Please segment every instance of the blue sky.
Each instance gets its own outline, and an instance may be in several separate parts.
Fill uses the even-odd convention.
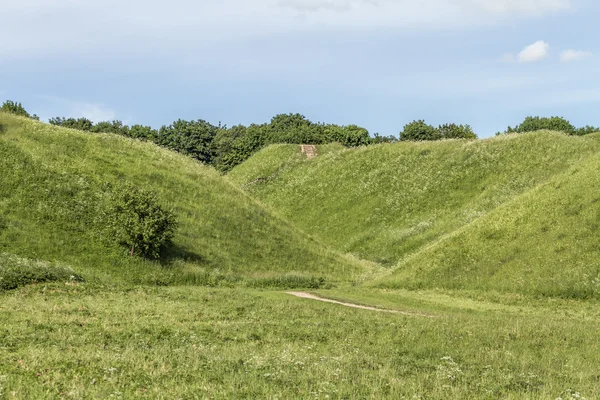
[[[363,125],[372,133],[397,135],[405,123],[421,118],[432,124],[451,122],[471,124],[482,138],[519,122],[527,115],[562,115],[577,125],[600,125],[600,25],[596,24],[600,6],[595,0],[172,0],[167,2],[151,0],[22,0],[2,5],[3,22],[0,26],[0,98],[19,101],[44,119],[55,116],[85,116],[94,120],[116,119],[158,127],[179,118],[200,119],[232,125],[267,121],[277,113],[300,112],[314,121]]]

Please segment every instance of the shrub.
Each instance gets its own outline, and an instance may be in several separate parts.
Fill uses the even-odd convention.
[[[112,190],[109,197],[109,202],[107,223],[110,235],[120,243],[128,246],[130,257],[136,254],[155,259],[160,257],[161,248],[172,244],[172,239],[178,224],[173,212],[165,209],[159,204],[156,195],[149,191],[137,188],[130,184],[125,184]]]
[[[8,100],[3,103],[2,107],[0,107],[0,111],[1,111],[17,115],[22,116],[36,120],[39,120],[39,118],[36,114],[31,115],[25,110],[21,103],[15,102]]]
[[[529,116],[520,124],[513,128],[509,127],[507,132],[510,133],[514,132],[518,133],[535,132],[533,131],[546,130],[559,131],[571,134],[576,134],[576,128],[567,120],[561,117],[535,117]]]
[[[178,120],[171,125],[161,127],[156,138],[156,143],[192,157],[204,163],[211,163],[215,154],[214,144],[213,141],[217,134],[219,128],[203,120],[192,121]]]
[[[447,139],[477,139],[477,136],[473,130],[470,125],[459,125],[453,123],[449,124],[439,125],[438,131],[442,138]]]
[[[7,290],[12,290],[22,286],[39,283],[58,281],[76,281],[80,282],[84,280],[69,268],[50,265],[49,263],[21,258],[13,255],[4,254],[0,254],[0,291]]]
[[[75,129],[83,131],[90,131],[93,129],[94,125],[92,121],[86,118],[67,118],[57,117],[49,119],[49,123],[52,125],[61,126],[67,128]]]
[[[424,120],[417,120],[405,125],[404,130],[400,134],[400,141],[423,141],[438,140],[442,138],[440,132],[433,126],[426,124]]]
[[[600,132],[600,127],[588,126],[590,125],[583,127],[577,129],[574,134],[580,136],[586,135],[598,132]]]

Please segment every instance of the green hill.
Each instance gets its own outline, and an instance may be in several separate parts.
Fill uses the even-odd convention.
[[[577,298],[600,297],[600,173],[600,154],[595,154],[589,158],[550,180],[546,183],[510,201],[476,221],[401,262],[393,275],[380,281],[378,285],[388,287],[496,290],[537,295]]]
[[[228,173],[228,178],[237,185],[246,187],[258,183],[276,179],[279,175],[286,171],[293,169],[302,163],[307,161],[301,153],[299,145],[289,144],[275,144],[267,147],[260,151]],[[331,144],[317,145],[317,154],[321,157],[328,156],[332,153],[343,151],[345,147],[336,143]]]
[[[243,192],[229,183],[215,171],[186,157],[150,144],[110,134],[91,134],[52,126],[23,118],[0,113],[0,243],[0,253],[13,254],[23,258],[44,260],[67,265],[88,278],[120,277],[133,282],[168,283],[172,282],[213,283],[217,280],[233,281],[249,277],[283,282],[289,274],[307,277],[350,279],[363,271],[362,264],[339,255],[269,212]],[[159,263],[127,255],[124,247],[107,242],[97,230],[100,197],[104,186],[120,182],[129,182],[156,192],[162,205],[174,209],[180,223],[172,248]]]
[[[295,162],[287,147],[268,148],[232,171],[232,177],[241,185],[255,180],[262,171],[255,172],[254,161],[268,156],[274,166],[279,152],[279,172],[270,179],[247,186],[245,190],[295,223],[298,227],[337,249],[391,267],[406,257],[431,245],[450,234],[486,216],[501,206],[534,189],[600,151],[600,142],[597,135],[575,137],[553,132],[543,131],[521,135],[507,135],[479,141],[452,141],[386,144],[333,152],[309,161]]]

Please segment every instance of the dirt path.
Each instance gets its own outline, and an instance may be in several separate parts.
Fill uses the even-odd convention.
[[[316,157],[317,155],[317,150],[315,145],[300,145],[302,153],[306,156],[307,159],[311,159]]]
[[[329,303],[341,305],[347,307],[373,311],[405,315],[423,317],[429,318],[433,318],[436,316],[430,315],[404,311],[383,309],[367,306],[360,305],[351,303],[342,302],[321,297],[309,293],[303,292],[287,292],[285,293],[296,297]]]

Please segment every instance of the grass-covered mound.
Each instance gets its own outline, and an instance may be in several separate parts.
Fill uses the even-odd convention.
[[[0,251],[34,259],[55,260],[68,264],[88,277],[117,276],[135,281],[215,283],[221,279],[235,280],[247,277],[271,279],[278,275],[292,276],[291,282],[299,276],[347,279],[362,271],[362,266],[333,252],[284,221],[274,216],[212,169],[186,157],[150,144],[110,134],[92,134],[51,126],[27,119],[0,113]],[[129,257],[126,249],[116,243],[108,243],[102,231],[100,214],[104,188],[108,185],[116,186],[125,182],[154,191],[164,207],[173,209],[180,223],[172,246],[158,263],[137,257]]]
[[[600,297],[600,173],[600,154],[596,154],[537,188],[518,197],[432,246],[403,261],[393,275],[377,283],[387,287],[426,288],[452,288],[509,291],[536,295],[575,298]]]
[[[299,145],[287,144],[275,144],[267,147],[260,151],[228,173],[228,178],[237,185],[245,187],[264,182],[274,180],[281,174],[294,168],[304,161],[308,161],[302,153]],[[334,143],[316,146],[318,155],[322,157],[331,153],[343,150],[345,147],[340,144]]]
[[[393,266],[404,257],[436,242],[441,238],[486,215],[500,206],[544,183],[600,150],[598,136],[572,137],[559,133],[543,131],[521,135],[510,135],[479,141],[452,140],[436,142],[386,144],[334,152],[280,170],[273,178],[245,187],[247,191],[291,220],[300,228],[341,251],[353,253],[363,258]],[[239,184],[248,183],[238,180],[241,175],[248,181],[257,178],[247,172],[248,164],[242,164],[231,172]],[[290,157],[283,153],[284,148],[269,148],[253,157],[274,158],[273,152],[281,152],[280,161]]]

